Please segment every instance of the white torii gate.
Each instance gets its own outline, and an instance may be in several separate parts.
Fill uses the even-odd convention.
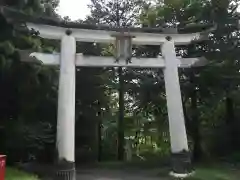
[[[33,53],[21,52],[22,60],[27,62],[31,62],[37,59],[46,65],[60,65],[59,87],[58,96],[57,135],[57,146],[60,168],[57,174],[58,178],[65,180],[75,180],[75,102],[75,70],[76,66],[89,67],[129,67],[152,68],[162,68],[164,72],[168,113],[171,144],[171,149],[173,156],[173,170],[172,175],[182,177],[189,175],[191,162],[188,153],[189,150],[185,125],[182,103],[180,87],[178,72],[178,68],[189,68],[199,66],[204,66],[207,61],[203,58],[182,58],[176,56],[175,45],[186,45],[192,43],[192,41],[201,39],[203,33],[179,34],[162,34],[158,32],[152,33],[146,32],[141,28],[119,29],[112,29],[104,27],[94,26],[94,29],[89,29],[85,26],[81,27],[62,25],[59,23],[41,23],[31,20],[26,20],[28,29],[38,31],[40,37],[48,39],[56,39],[61,40],[61,52],[57,54]],[[88,42],[111,43],[118,42],[120,46],[118,53],[118,63],[115,57],[102,57],[86,56],[76,53],[76,41]],[[126,58],[130,58],[131,54],[131,44],[142,45],[159,45],[162,53],[162,57],[152,58],[131,58],[131,63],[126,63]]]
[[[76,54],[76,40],[79,40],[73,35],[68,35],[62,34],[61,41],[61,54],[55,54],[33,53],[29,55],[39,60],[44,64],[49,65],[60,65],[59,89],[58,96],[57,142],[58,155],[60,160],[64,159],[68,162],[75,162],[75,117],[75,66],[102,67],[116,67],[121,66],[130,67],[153,68],[163,68],[164,71],[167,101],[171,142],[171,149],[173,154],[181,153],[184,151],[188,152],[188,144],[185,126],[182,104],[178,73],[178,67],[183,68],[189,68],[198,64],[202,65],[206,62],[204,58],[176,58],[174,40],[168,41],[163,39],[163,42],[160,42],[163,56],[164,57],[140,59],[142,58],[132,58],[132,63],[128,64],[121,60],[117,63],[115,62],[115,58],[107,57],[101,57],[85,56],[81,54]],[[32,58],[21,58],[24,60],[32,61]],[[40,36],[41,36],[46,38],[39,28]],[[180,174],[183,172],[174,172]],[[52,32],[55,31],[53,27]],[[95,36],[92,34],[88,36]]]
[[[41,61],[44,65],[60,65],[59,89],[58,98],[58,109],[57,132],[57,147],[59,155],[59,159],[64,159],[69,162],[75,162],[74,154],[75,148],[74,142],[75,140],[75,66],[88,67],[129,67],[152,68],[163,68],[164,72],[166,90],[170,132],[171,142],[171,149],[173,154],[177,155],[184,152],[188,153],[188,144],[185,126],[182,104],[178,73],[178,68],[188,68],[205,65],[206,61],[205,58],[180,58],[176,57],[175,49],[175,45],[173,40],[168,41],[163,39],[159,43],[161,46],[163,56],[156,58],[132,58],[132,63],[126,64],[123,59],[116,63],[114,57],[103,57],[85,56],[82,54],[76,54],[76,42],[78,39],[72,34],[67,35],[63,33],[61,39],[61,54],[30,53],[30,58],[22,58],[22,60],[32,62],[36,59]],[[173,175],[182,177],[186,176],[190,172],[178,172],[180,167],[174,168]],[[187,164],[179,162],[180,166],[185,165],[181,169],[187,168],[189,170],[190,162],[189,155],[185,159]],[[36,29],[40,31],[40,36],[51,38],[51,35],[47,34],[47,36],[43,33],[41,29]],[[191,37],[186,38],[184,43],[189,43],[195,36],[188,35]],[[88,37],[96,36],[96,40],[101,39],[94,33],[92,35],[90,30]],[[55,32],[55,27],[53,27],[52,32]],[[138,37],[136,35],[136,41],[138,41]],[[180,43],[178,40],[176,43]]]

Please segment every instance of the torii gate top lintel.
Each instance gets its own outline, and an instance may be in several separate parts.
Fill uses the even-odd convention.
[[[95,25],[76,22],[68,22],[57,19],[50,18],[46,17],[36,16],[31,16],[8,7],[0,7],[0,12],[7,20],[22,23],[26,23],[29,29],[33,29],[39,32],[41,37],[49,39],[60,39],[65,34],[71,31],[73,36],[76,38],[76,41],[89,42],[94,42],[105,43],[114,42],[114,36],[118,33],[123,33],[129,36],[135,37],[132,43],[140,45],[158,45],[162,44],[167,36],[171,36],[176,45],[188,44],[195,40],[199,40],[209,32],[214,26],[211,24],[205,24],[185,25],[184,27],[172,28],[165,28],[161,27],[157,28],[153,28],[119,27],[121,28],[102,25]],[[196,33],[196,31],[200,31]]]

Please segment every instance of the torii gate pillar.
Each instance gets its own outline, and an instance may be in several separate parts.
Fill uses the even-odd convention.
[[[164,75],[165,81],[166,94],[167,102],[168,113],[169,123],[170,138],[171,142],[172,162],[172,171],[173,169],[172,175],[177,176],[187,176],[190,171],[191,173],[191,163],[189,151],[186,131],[182,103],[181,93],[179,80],[178,69],[178,64],[176,55],[174,42],[170,38],[166,38],[166,40],[163,44],[161,48],[163,57],[165,61]]]
[[[56,180],[76,180],[75,163],[75,70],[76,64],[75,66],[76,56],[76,43],[75,39],[69,31],[61,38],[61,45],[60,68],[59,88],[58,93],[58,101],[57,124],[57,142],[56,146],[57,146],[58,157],[57,168],[57,175]]]

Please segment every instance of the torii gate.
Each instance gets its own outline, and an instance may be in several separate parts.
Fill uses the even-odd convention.
[[[58,54],[48,54],[35,52],[30,54],[21,53],[23,61],[34,61],[34,57],[41,61],[44,65],[60,65],[59,87],[58,96],[57,131],[58,168],[57,173],[57,179],[72,180],[76,180],[75,169],[75,77],[75,70],[76,66],[99,67],[129,67],[152,68],[162,68],[164,72],[170,133],[171,147],[173,160],[172,167],[172,175],[180,177],[185,177],[192,171],[185,125],[182,103],[179,79],[178,72],[178,68],[189,68],[199,66],[204,66],[207,61],[203,58],[184,58],[176,57],[175,45],[186,45],[191,43],[195,40],[200,40],[202,36],[206,35],[208,31],[197,33],[184,34],[170,33],[163,33],[160,29],[138,28],[111,28],[104,26],[97,26],[84,24],[60,22],[52,19],[37,17],[31,17],[8,8],[2,7],[1,12],[8,20],[26,23],[29,30],[33,29],[39,32],[40,37],[48,39],[54,39],[61,40],[61,52]],[[87,42],[112,43],[116,43],[116,57],[100,57],[86,56],[76,53],[76,41]],[[141,45],[158,45],[161,47],[162,57],[152,58],[131,58],[132,52],[132,44]]]

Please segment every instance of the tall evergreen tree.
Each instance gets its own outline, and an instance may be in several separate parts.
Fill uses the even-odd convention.
[[[210,62],[206,68],[194,69],[188,70],[184,69],[180,71],[182,92],[183,93],[185,116],[188,132],[193,141],[194,156],[197,160],[201,154],[201,129],[202,122],[199,116],[202,114],[200,107],[206,107],[207,103],[220,102],[226,89],[228,93],[235,89],[238,83],[239,67],[237,63],[239,49],[239,32],[237,24],[238,20],[236,13],[237,4],[232,1],[225,0],[221,1],[215,0],[210,1],[200,0],[202,1],[196,0],[191,1],[185,0],[180,1],[174,0],[166,0],[164,3],[160,2],[155,5],[145,9],[145,11],[141,16],[142,21],[144,26],[158,27],[166,23],[168,26],[183,27],[187,25],[190,27],[189,31],[202,31],[201,26],[197,26],[196,24],[215,24],[217,28],[209,35],[209,40],[186,47],[177,47],[177,53],[179,49],[184,50],[185,53],[180,55],[187,57],[205,56]],[[228,120],[234,121],[232,102],[227,94],[226,103]],[[235,128],[237,123],[230,123],[231,125],[235,124]],[[221,123],[219,119],[219,124]]]
[[[0,49],[1,53],[0,58],[0,77],[1,95],[0,116],[2,129],[1,130],[1,136],[2,140],[1,151],[8,155],[8,162],[23,160],[27,160],[32,156],[43,160],[51,160],[53,156],[55,127],[56,102],[57,72],[54,68],[45,67],[40,64],[26,64],[20,62],[20,57],[19,50],[50,51],[50,53],[53,49],[52,45],[47,44],[30,32],[22,30],[18,24],[12,24],[5,19],[4,16],[0,15],[1,32],[0,39]],[[51,3],[54,1],[43,2],[36,0],[23,0],[17,1],[11,0],[9,1],[2,1],[2,5],[10,7],[24,12],[31,15],[35,13],[38,15],[41,14],[50,15],[47,11],[47,6],[53,13],[55,7],[58,5],[56,0],[53,7]]]
[[[108,1],[100,0],[91,0],[91,4],[89,6],[91,10],[91,14],[92,15],[87,18],[89,22],[97,24],[106,24],[110,26],[121,27],[133,26],[138,23],[138,18],[140,14],[141,10],[145,4],[145,2],[141,0],[112,0]],[[120,68],[118,68],[118,73],[119,82],[118,86],[119,98],[119,107],[118,130],[118,153],[117,157],[121,162],[124,158],[124,96],[125,92],[124,83],[124,76],[126,69]]]

